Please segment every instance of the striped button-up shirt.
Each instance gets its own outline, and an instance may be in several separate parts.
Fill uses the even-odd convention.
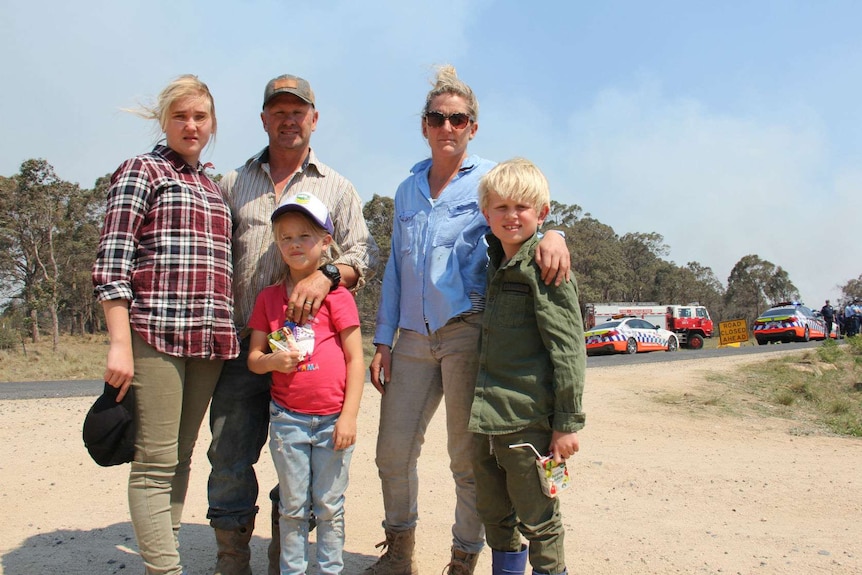
[[[285,270],[285,265],[273,240],[270,216],[276,207],[276,190],[269,171],[269,151],[268,146],[239,168],[227,174],[220,183],[225,199],[231,208],[234,225],[234,244],[233,248],[235,312],[234,316],[237,327],[241,330],[246,326],[257,296],[264,288],[277,282]],[[353,267],[359,275],[358,288],[364,284],[369,269],[377,264],[378,248],[369,232],[363,215],[360,197],[351,182],[318,160],[311,149],[301,170],[289,180],[281,194],[293,195],[302,192],[311,192],[328,207],[334,226],[333,238],[343,253],[333,262]]]
[[[160,352],[173,356],[213,359],[231,359],[238,355],[238,343],[232,317],[231,254],[231,216],[217,186],[203,171],[202,166],[192,167],[170,148],[159,145],[152,152],[125,161],[112,176],[107,198],[107,210],[92,276],[96,297],[100,300],[128,300],[131,326],[148,343]]]

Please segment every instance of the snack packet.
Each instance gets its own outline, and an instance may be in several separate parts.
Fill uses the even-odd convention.
[[[303,361],[309,358],[314,349],[314,332],[312,326],[308,324],[300,326],[291,321],[285,321],[282,328],[273,332],[268,335],[268,342],[272,351],[288,351],[292,349],[298,349],[301,355],[299,360]]]
[[[532,444],[528,443],[509,444],[509,448],[515,448],[528,447],[533,450],[537,457],[536,464],[541,486],[545,495],[551,498],[557,497],[559,493],[566,489],[570,486],[570,477],[565,462],[558,464],[555,462],[552,454],[542,456]]]
[[[268,335],[268,341],[270,348],[273,352],[282,351],[289,351],[292,347],[296,347],[296,341],[292,332],[284,327],[273,332]]]

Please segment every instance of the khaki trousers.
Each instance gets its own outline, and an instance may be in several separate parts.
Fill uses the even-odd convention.
[[[133,346],[135,373],[132,384],[136,395],[136,424],[135,457],[132,463],[128,486],[130,514],[140,553],[148,575],[181,575],[177,536],[188,486],[191,458],[200,427],[222,367],[223,361],[173,357],[158,352],[133,331]]]

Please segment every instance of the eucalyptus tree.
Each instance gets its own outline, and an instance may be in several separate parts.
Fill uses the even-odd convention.
[[[629,291],[624,299],[628,301],[644,301],[652,299],[652,288],[655,282],[656,273],[665,256],[669,253],[669,246],[665,244],[663,236],[655,232],[649,233],[636,232],[626,234],[620,238],[620,244],[627,273],[627,282]]]
[[[761,310],[779,301],[799,298],[798,290],[791,281],[787,272],[782,268],[753,254],[749,254],[740,259],[733,268],[728,278],[728,283],[725,300],[729,313],[735,317],[746,319],[750,324],[757,316]]]
[[[10,280],[12,288],[24,303],[29,317],[31,338],[36,342],[40,337],[39,314],[45,310],[50,315],[54,349],[59,348],[59,324],[58,313],[61,296],[61,265],[58,259],[58,233],[76,223],[70,219],[69,207],[81,193],[79,186],[62,180],[57,177],[52,166],[42,159],[31,159],[23,162],[18,173],[10,179],[5,179],[0,189],[0,244],[4,249],[0,262],[1,274]]]

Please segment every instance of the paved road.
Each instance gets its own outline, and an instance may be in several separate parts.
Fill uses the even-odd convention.
[[[805,343],[774,344],[764,346],[750,345],[734,348],[692,350],[682,349],[674,353],[660,352],[641,353],[634,355],[619,354],[588,357],[587,367],[612,366],[674,361],[688,361],[737,355],[767,354],[771,352],[813,348],[819,347],[823,343],[812,341]],[[66,380],[64,381],[20,382],[0,383],[0,400],[76,397],[96,397],[101,394],[104,383],[98,380]]]
[[[739,355],[767,354],[780,351],[812,349],[823,345],[822,341],[804,342],[782,343],[759,346],[750,342],[738,348],[729,347],[723,348],[714,348],[697,350],[681,349],[676,352],[657,352],[641,353],[634,355],[618,354],[588,357],[588,367],[627,365],[665,361],[685,361],[716,358]]]
[[[99,380],[66,380],[64,381],[20,382],[0,383],[0,400],[21,399],[58,398],[71,397],[98,397],[103,390],[104,382]]]

